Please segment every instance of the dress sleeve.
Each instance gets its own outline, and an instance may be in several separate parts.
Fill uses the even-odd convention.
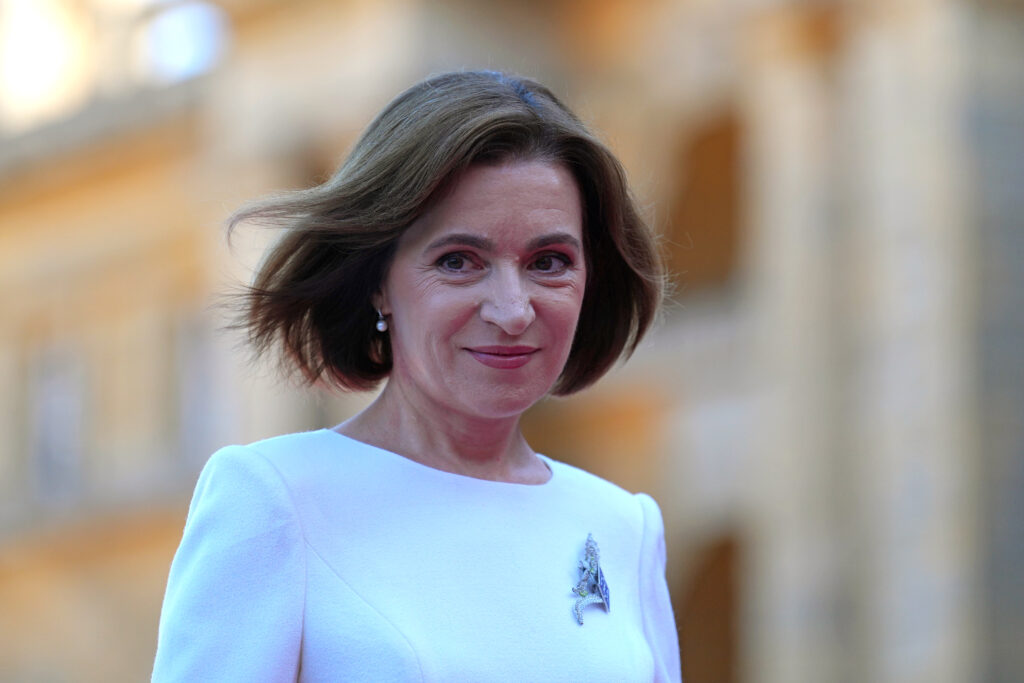
[[[152,681],[162,683],[176,681],[295,681],[298,675],[305,588],[305,558],[302,532],[288,491],[279,473],[267,459],[249,447],[231,446],[216,452],[210,459],[199,478],[180,545],[171,566],[159,626],[158,642]]]
[[[677,629],[670,601],[665,575],[666,557],[663,521],[657,503],[647,494],[636,494],[643,512],[644,526],[640,572],[640,589],[644,631],[654,659],[655,679],[657,683],[678,683],[682,680]]]

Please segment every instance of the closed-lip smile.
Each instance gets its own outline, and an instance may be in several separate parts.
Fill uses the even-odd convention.
[[[486,346],[467,347],[466,350],[479,362],[489,367],[500,369],[516,369],[526,364],[539,349],[537,347],[522,345],[503,346],[499,345],[484,345]]]

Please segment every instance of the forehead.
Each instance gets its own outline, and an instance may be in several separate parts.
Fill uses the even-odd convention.
[[[579,190],[571,172],[562,164],[545,161],[520,161],[493,165],[473,165],[457,180],[448,192],[413,223],[400,240],[399,248],[423,245],[449,233],[483,234],[493,240],[531,239],[547,232],[567,232],[582,241],[582,210]]]

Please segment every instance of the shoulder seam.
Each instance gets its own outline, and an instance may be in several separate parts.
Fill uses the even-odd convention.
[[[250,451],[258,457],[274,472],[286,494],[299,530],[303,545],[306,550],[302,553],[303,569],[303,599],[301,621],[304,629],[308,590],[308,562],[307,553],[312,550],[302,517],[296,504],[295,496],[284,475],[274,462],[264,453],[251,444],[238,447]],[[301,662],[302,648],[300,635],[300,645],[298,654],[301,672]]]
[[[646,495],[638,492],[634,497],[640,510],[641,536],[641,540],[637,560],[637,581],[636,586],[637,594],[636,596],[637,602],[640,606],[641,618],[641,624],[646,624],[646,608],[643,598],[643,588],[642,583],[645,579],[644,566],[644,562],[646,551],[648,527],[647,520],[647,512],[645,503],[641,496]]]

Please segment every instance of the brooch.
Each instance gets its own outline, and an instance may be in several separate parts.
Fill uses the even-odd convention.
[[[610,598],[609,591],[604,574],[600,567],[598,546],[590,533],[586,541],[584,559],[578,564],[581,572],[580,580],[572,590],[578,597],[573,608],[574,614],[579,624],[583,624],[582,609],[587,605],[601,603],[610,613]]]

